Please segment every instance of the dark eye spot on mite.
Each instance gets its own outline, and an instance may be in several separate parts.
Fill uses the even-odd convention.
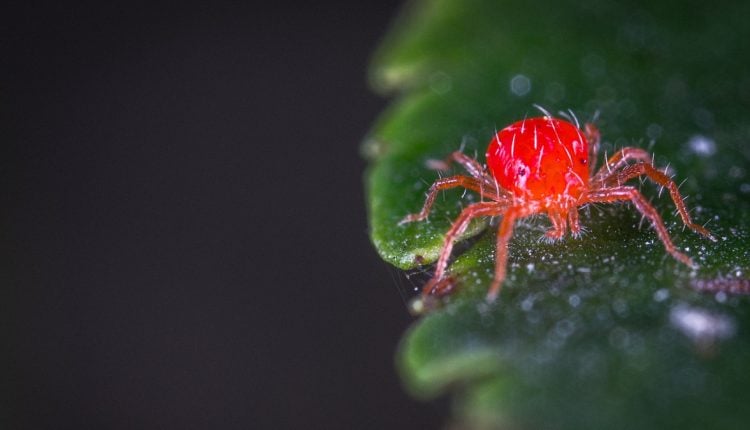
[[[587,160],[582,158],[578,160],[580,161],[580,163],[584,165],[587,164]]]

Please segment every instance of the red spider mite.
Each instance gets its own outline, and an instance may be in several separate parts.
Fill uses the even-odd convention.
[[[494,277],[486,298],[490,303],[497,298],[506,275],[508,247],[516,220],[536,214],[545,213],[553,225],[546,233],[547,238],[554,240],[562,238],[569,227],[573,236],[579,236],[581,229],[577,208],[590,203],[609,203],[630,201],[641,214],[650,221],[667,252],[680,262],[691,267],[696,267],[691,258],[678,250],[672,242],[660,215],[638,189],[624,184],[630,179],[645,176],[658,185],[667,188],[684,224],[697,233],[716,241],[708,230],[692,222],[676,183],[668,176],[653,166],[651,153],[639,148],[624,147],[606,161],[604,166],[597,170],[595,164],[600,137],[598,129],[592,124],[586,124],[583,130],[576,124],[552,117],[544,111],[545,116],[518,121],[497,132],[489,143],[486,154],[486,169],[476,160],[458,151],[452,153],[444,164],[455,162],[464,167],[469,175],[457,175],[439,179],[430,186],[422,211],[406,216],[399,224],[424,220],[428,215],[438,192],[450,188],[461,187],[479,193],[482,201],[466,206],[446,233],[433,278],[423,287],[422,299],[430,295],[442,296],[452,291],[453,283],[445,272],[455,241],[466,229],[473,218],[502,216],[496,238],[496,261]]]

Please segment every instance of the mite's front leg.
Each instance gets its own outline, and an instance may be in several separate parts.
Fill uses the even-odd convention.
[[[465,208],[454,222],[444,238],[444,244],[437,261],[433,278],[427,283],[423,289],[423,295],[427,295],[433,292],[434,288],[444,277],[452,251],[455,242],[458,238],[466,229],[472,219],[482,216],[496,216],[501,214],[505,211],[506,206],[497,202],[481,202],[470,205]]]
[[[418,213],[408,215],[399,222],[399,225],[416,221],[421,221],[427,218],[436,197],[439,191],[458,187],[462,187],[482,194],[487,195],[489,191],[483,190],[482,186],[477,179],[468,177],[461,175],[458,175],[440,179],[434,182],[428,191],[426,199],[422,210]],[[490,193],[494,195],[495,192]]]

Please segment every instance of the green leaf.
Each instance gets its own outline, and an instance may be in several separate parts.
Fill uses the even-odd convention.
[[[523,117],[539,115],[533,103],[553,112],[572,109],[583,122],[595,116],[603,138],[602,153],[633,145],[651,150],[659,167],[669,165],[693,215],[720,239],[715,244],[683,228],[669,197],[647,181],[640,187],[663,216],[676,245],[701,265],[695,271],[673,260],[630,204],[594,206],[580,210],[585,235],[550,244],[540,239],[550,224],[544,215],[518,221],[510,247],[508,274],[498,301],[490,305],[483,300],[494,268],[494,225],[486,220],[474,223],[464,237],[477,236],[450,267],[459,287],[444,305],[418,320],[403,339],[396,357],[405,385],[416,397],[429,398],[447,392],[455,398],[458,421],[477,428],[741,428],[750,416],[750,302],[740,293],[750,291],[750,143],[750,34],[748,2],[660,2],[558,1],[543,5],[514,0],[427,0],[410,3],[375,55],[370,75],[375,89],[398,97],[377,121],[362,147],[372,163],[366,176],[372,241],[383,259],[405,270],[436,260],[444,234],[461,209],[479,197],[456,189],[441,194],[428,220],[399,226],[397,221],[421,208],[426,190],[439,174],[424,166],[428,159],[442,159],[460,147],[483,162],[486,145],[495,131]]]

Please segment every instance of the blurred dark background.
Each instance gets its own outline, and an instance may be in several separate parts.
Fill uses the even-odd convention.
[[[389,0],[358,2],[117,3],[95,2],[4,5],[0,11],[0,179],[3,191],[0,210],[3,262],[1,295],[3,372],[0,417],[2,428],[218,428],[435,428],[444,419],[445,403],[418,403],[403,393],[393,362],[398,340],[411,321],[395,281],[368,241],[362,176],[365,165],[358,152],[360,141],[388,100],[370,93],[365,81],[367,61],[402,2]]]

